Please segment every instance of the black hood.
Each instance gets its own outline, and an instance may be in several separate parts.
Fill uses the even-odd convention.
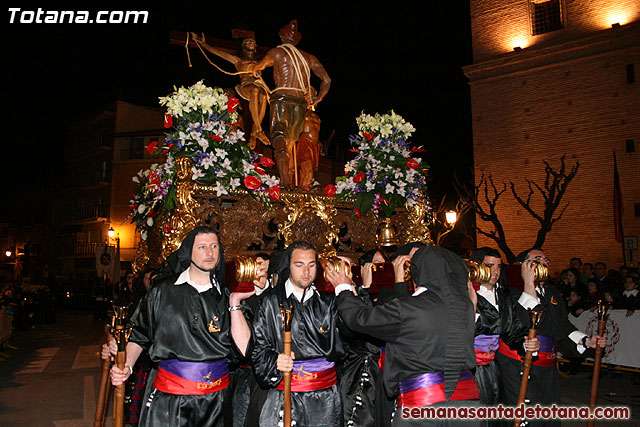
[[[163,271],[162,277],[180,274],[190,267],[194,241],[197,234],[206,233],[212,233],[218,235],[218,241],[220,237],[217,231],[207,226],[199,226],[191,230],[183,240],[179,248],[167,257]],[[218,264],[215,269],[211,274],[220,286],[224,288],[225,270],[225,263],[224,252],[221,243],[219,242],[219,249],[220,253]]]
[[[448,317],[446,322],[447,334],[447,343],[445,353],[445,393],[448,399],[455,389],[461,370],[465,367],[466,357],[466,347],[473,344],[467,342],[467,329],[469,325],[469,316],[472,316],[473,308],[468,292],[468,269],[464,260],[454,253],[446,249],[434,246],[424,246],[415,253],[412,259],[411,274],[416,286],[426,287],[428,291],[436,293],[447,307]]]
[[[411,242],[398,247],[396,250],[390,258],[390,261],[392,261],[399,256],[404,255],[409,255],[409,254],[413,248],[421,248],[427,245],[423,244],[425,243],[417,242]]]

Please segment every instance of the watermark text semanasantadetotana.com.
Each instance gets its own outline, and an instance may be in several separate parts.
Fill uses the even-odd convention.
[[[568,420],[611,419],[626,420],[630,419],[630,409],[626,407],[597,407],[592,411],[587,407],[556,406],[558,405],[542,406],[538,404],[534,406],[527,406],[523,404],[518,407],[512,407],[500,405],[487,407],[434,407],[430,406],[422,407],[402,407],[401,417],[407,419],[508,419],[545,419]]]
[[[43,10],[41,7],[36,10],[25,10],[15,7],[8,8],[9,14],[9,23],[32,24],[91,24],[95,23],[100,24],[135,24],[139,23],[146,24],[149,16],[149,11],[109,11],[105,10],[97,11],[88,11],[84,10],[74,11],[66,10],[62,11],[54,10]]]

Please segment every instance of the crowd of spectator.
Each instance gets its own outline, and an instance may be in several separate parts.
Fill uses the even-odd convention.
[[[585,311],[594,311],[597,307],[599,301],[608,304],[610,308],[626,310],[626,316],[632,316],[636,310],[640,310],[640,295],[638,273],[638,267],[622,266],[618,269],[608,269],[605,263],[599,261],[594,264],[587,262],[583,263],[580,258],[575,257],[571,259],[569,268],[563,270],[556,280],[556,285],[561,291],[567,305],[568,310],[573,316],[578,316]]]

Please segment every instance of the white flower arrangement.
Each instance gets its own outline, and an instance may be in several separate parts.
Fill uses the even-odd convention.
[[[239,102],[237,98],[229,98],[221,89],[208,87],[201,81],[187,88],[181,87],[168,96],[159,98],[160,105],[166,106],[165,127],[171,129],[161,147],[155,140],[146,149],[153,155],[162,154],[167,155],[167,162],[162,166],[154,165],[146,171],[141,171],[134,179],[138,184],[137,195],[130,203],[132,223],[134,220],[144,239],[147,235],[146,230],[154,224],[154,218],[163,214],[168,217],[176,206],[175,191],[175,173],[174,159],[181,157],[189,157],[193,162],[191,179],[212,186],[218,197],[228,194],[232,191],[243,189],[267,202],[268,196],[278,200],[280,196],[279,182],[276,177],[268,174],[265,169],[274,166],[273,160],[252,151],[244,143],[244,134],[237,126],[238,115],[237,110]],[[155,178],[160,176],[163,187],[162,191],[156,193]]]
[[[412,206],[419,198],[424,196],[428,167],[415,153],[425,151],[421,148],[411,147],[409,140],[415,129],[411,124],[392,111],[387,114],[379,114],[371,115],[363,113],[356,119],[359,131],[349,139],[356,157],[345,165],[345,175],[337,178],[335,188],[324,189],[327,194],[334,193],[340,199],[355,199],[354,210],[355,215],[360,216],[370,209],[374,209],[380,216],[390,217],[396,208],[406,204]]]

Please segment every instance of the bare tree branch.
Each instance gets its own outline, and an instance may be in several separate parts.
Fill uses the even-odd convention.
[[[551,230],[553,225],[561,219],[569,206],[568,201],[560,210],[560,205],[568,186],[575,177],[579,169],[580,163],[576,162],[568,172],[564,155],[560,158],[560,166],[558,170],[554,169],[548,161],[544,160],[545,169],[545,177],[542,185],[529,179],[525,180],[527,184],[528,192],[524,197],[519,194],[513,181],[509,181],[511,193],[519,205],[533,218],[540,224],[533,247],[542,247],[547,235]],[[470,210],[474,211],[480,221],[489,223],[492,229],[484,229],[477,225],[477,233],[495,241],[510,263],[515,262],[515,255],[511,250],[507,242],[505,230],[497,213],[496,207],[500,198],[506,190],[506,183],[500,188],[495,184],[492,175],[485,176],[483,172],[477,185],[472,188],[463,184],[454,175],[454,186],[460,197],[460,201]],[[543,209],[534,209],[533,198],[537,193],[543,201]]]

